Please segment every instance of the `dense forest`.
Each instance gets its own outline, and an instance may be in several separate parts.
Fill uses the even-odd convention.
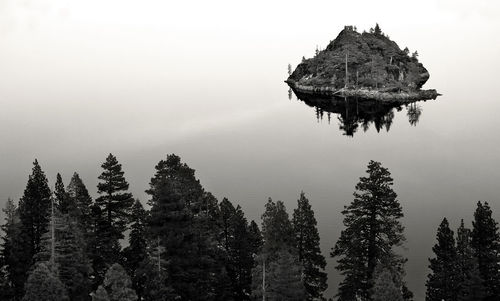
[[[46,301],[71,300],[117,301],[152,300],[258,300],[279,301],[326,300],[324,293],[327,287],[326,261],[320,250],[320,237],[311,203],[303,192],[298,196],[297,205],[290,217],[282,201],[267,200],[260,224],[255,221],[248,221],[241,207],[225,198],[220,201],[202,187],[193,170],[176,155],[171,154],[157,164],[149,185],[147,205],[132,196],[121,165],[111,153],[103,164],[97,187],[98,196],[94,201],[79,174],[74,173],[67,187],[58,173],[52,190],[39,163],[35,160],[23,195],[17,203],[10,198],[5,206],[0,251],[0,300]],[[329,299],[345,301],[357,300],[380,301],[413,300],[413,293],[405,286],[405,260],[398,252],[405,242],[402,207],[394,190],[390,172],[378,162],[369,161],[366,173],[355,186],[354,199],[344,208],[344,229],[329,255],[337,260],[337,268],[343,277],[336,295]],[[500,300],[500,239],[497,225],[487,202],[478,202],[471,229],[466,228],[463,222],[454,235],[446,219],[439,225],[433,259],[429,260],[426,301]]]

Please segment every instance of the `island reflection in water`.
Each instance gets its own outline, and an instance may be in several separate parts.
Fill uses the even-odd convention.
[[[407,117],[409,122],[412,126],[416,126],[423,111],[420,103],[426,100],[419,101],[405,102],[398,101],[384,102],[374,100],[338,97],[330,96],[320,96],[302,93],[289,89],[289,99],[292,99],[292,94],[296,95],[297,99],[302,101],[309,106],[315,108],[318,121],[326,119],[330,125],[332,118],[332,113],[336,115],[339,123],[339,129],[346,136],[352,136],[361,129],[365,132],[370,128],[372,123],[376,130],[378,132],[384,129],[388,132],[390,130],[396,112],[401,112],[405,107]]]

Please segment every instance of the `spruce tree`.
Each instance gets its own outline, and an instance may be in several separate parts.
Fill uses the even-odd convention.
[[[344,280],[340,283],[338,296],[343,300],[355,300],[360,297],[370,301],[370,290],[373,284],[373,273],[379,261],[391,259],[400,261],[397,265],[402,267],[405,260],[394,254],[393,247],[401,246],[405,240],[403,232],[404,228],[399,220],[403,217],[402,209],[397,198],[397,194],[392,190],[393,181],[388,170],[378,162],[370,161],[367,168],[368,177],[360,177],[360,181],[356,186],[353,202],[343,210],[345,227],[330,255],[339,258],[337,268],[344,276]],[[403,283],[403,289],[408,290]]]
[[[131,221],[131,230],[129,236],[129,246],[123,250],[124,266],[132,280],[132,287],[136,292],[140,301],[144,288],[144,282],[142,277],[137,274],[137,270],[142,262],[147,258],[147,235],[146,230],[147,214],[139,200],[136,200],[132,208]]]
[[[45,263],[39,263],[30,274],[25,286],[25,294],[21,301],[69,301],[69,299],[64,286],[54,273],[49,269]]]
[[[302,264],[304,274],[303,279],[307,294],[307,300],[316,300],[322,296],[322,292],[327,288],[327,275],[324,270],[326,266],[326,261],[320,250],[320,239],[317,227],[317,222],[314,216],[314,213],[308,200],[305,196],[304,192],[301,192],[297,207],[294,211],[292,220],[299,260]]]
[[[485,203],[478,202],[474,215],[471,245],[474,251],[474,254],[478,261],[479,268],[479,272],[484,282],[486,296],[484,300],[490,301],[496,301],[500,300],[500,238],[498,231],[498,223],[493,219],[491,209],[486,201]]]
[[[453,231],[450,229],[449,224],[446,218],[444,218],[439,227],[437,233],[437,242],[433,249],[435,256],[434,258],[429,259],[430,264],[429,267],[431,271],[429,275],[426,284],[427,289],[426,294],[426,301],[456,301],[459,278],[459,271],[457,267],[457,253]]]

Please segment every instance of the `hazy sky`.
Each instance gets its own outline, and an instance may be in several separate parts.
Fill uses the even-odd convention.
[[[497,191],[500,156],[498,105],[496,90],[500,65],[500,1],[429,1],[140,1],[0,0],[0,206],[10,197],[18,200],[22,195],[33,159],[37,157],[53,185],[56,172],[61,172],[67,184],[73,171],[79,171],[93,196],[100,165],[110,151],[116,154],[123,165],[133,193],[142,200],[155,164],[168,153],[176,152],[196,170],[201,182],[218,197],[228,196],[241,204],[250,218],[259,218],[267,196],[285,200],[290,212],[301,188],[310,195],[318,217],[323,250],[328,252],[340,230],[342,206],[351,198],[354,186],[370,158],[381,160],[393,173],[406,215],[410,260],[408,267],[410,285],[422,296],[426,262],[433,243],[435,228],[444,214],[451,216],[455,225],[460,217],[470,218],[476,199],[497,200],[493,207],[499,212]],[[284,83],[288,62],[295,66],[303,56],[312,57],[317,44],[322,49],[346,25],[355,25],[360,32],[374,26],[376,22],[400,47],[418,51],[420,60],[432,75],[425,87],[438,89],[444,96],[436,103],[426,103],[420,124],[414,129],[400,113],[390,133],[377,134],[372,130],[353,139],[340,136],[335,125],[318,125],[311,111],[301,103],[287,101]]]

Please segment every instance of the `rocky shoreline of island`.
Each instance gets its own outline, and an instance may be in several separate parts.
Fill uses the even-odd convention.
[[[306,94],[341,97],[345,97],[375,100],[387,102],[412,102],[420,100],[428,100],[435,99],[442,94],[439,94],[435,89],[406,91],[402,90],[386,89],[360,88],[341,88],[339,89],[332,86],[320,86],[302,85],[292,80],[289,79],[285,81],[294,91]]]

